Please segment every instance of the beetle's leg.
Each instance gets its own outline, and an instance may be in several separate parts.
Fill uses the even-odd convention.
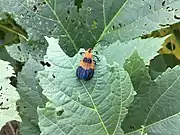
[[[97,57],[99,56],[93,55],[99,62],[101,60]]]
[[[100,53],[96,50],[92,51],[97,55]]]
[[[85,53],[86,52],[80,52],[79,54],[81,55]]]
[[[95,65],[96,65],[96,60],[93,60]]]

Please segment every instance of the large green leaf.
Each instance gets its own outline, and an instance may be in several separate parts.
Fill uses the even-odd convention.
[[[176,67],[172,69],[169,69],[160,76],[153,82],[149,76],[148,70],[145,66],[143,60],[139,57],[137,53],[133,53],[133,55],[126,61],[125,68],[128,72],[131,77],[133,85],[137,93],[137,95],[129,108],[129,112],[122,125],[124,130],[127,135],[145,134],[152,135],[176,135],[180,134],[180,103],[179,101],[180,97],[180,93],[179,89],[180,85],[180,68]]]
[[[14,15],[14,18],[20,26],[21,25],[27,31],[30,39],[33,40],[43,40],[43,36],[46,35],[60,38],[60,43],[63,48],[69,55],[73,55],[81,47],[89,48],[93,46],[97,41],[102,34],[107,25],[121,8],[126,0],[101,1],[87,0],[83,1],[81,10],[76,8],[80,8],[74,5],[79,3],[74,0],[57,0],[59,1],[53,0],[30,0],[32,1],[26,0],[27,1],[21,0],[0,0],[0,7],[3,11]]]
[[[163,26],[179,22],[179,14],[178,9],[180,5],[180,0],[173,0],[169,1],[159,0],[155,1],[143,0],[100,0],[84,0],[81,4],[81,8],[76,6],[76,0],[25,0],[0,0],[0,8],[2,8],[2,11],[7,12],[14,15],[14,18],[17,22],[20,25],[26,30],[31,40],[43,40],[44,35],[48,36],[52,36],[60,39],[59,41],[62,48],[67,53],[72,56],[76,53],[80,47],[88,48],[93,46],[96,42],[104,38],[110,42],[118,39],[121,41],[126,41],[131,39],[151,32],[155,30],[159,29]]]
[[[114,17],[111,22],[107,28],[108,33],[105,36],[106,40],[110,42],[115,41],[118,39],[122,41],[126,41],[143,35],[148,34],[153,31],[156,30],[160,29],[164,27],[167,27],[172,24],[177,23],[180,21],[180,13],[178,9],[179,9],[180,5],[180,0],[131,0],[127,0],[124,4],[124,5]]]
[[[12,67],[9,64],[9,62],[7,62],[0,60],[0,129],[8,122],[12,120],[22,121],[16,110],[16,103],[20,98],[16,90],[10,83],[9,77],[13,76],[14,72]]]
[[[42,132],[41,134],[48,135],[66,134],[79,135],[83,134],[90,135],[96,135],[98,134],[103,135],[108,134],[110,135],[123,134],[121,127],[121,123],[127,113],[127,108],[133,100],[134,93],[132,85],[129,77],[127,73],[116,64],[112,65],[113,66],[108,65],[105,59],[102,55],[99,55],[100,62],[97,62],[94,77],[88,81],[84,81],[77,79],[76,74],[76,69],[82,56],[78,54],[71,58],[66,55],[58,45],[58,40],[51,38],[46,38],[49,44],[45,58],[45,62],[49,62],[49,66],[46,66],[44,71],[39,72],[40,85],[44,88],[43,93],[51,101],[54,106],[48,104],[45,108],[38,109],[39,115],[39,125]]]
[[[0,59],[6,61],[10,62],[13,66],[15,65],[15,61],[8,53],[5,47],[0,47]]]
[[[116,62],[121,66],[123,66],[124,63],[126,58],[127,58],[136,50],[138,51],[141,57],[143,57],[144,61],[147,62],[159,53],[156,51],[160,49],[161,45],[167,37],[163,37],[165,38],[155,38],[143,39],[143,40],[139,38],[132,40],[128,41],[130,42],[125,42],[121,43],[119,40],[115,42],[107,47],[106,48],[102,46],[102,48],[100,47],[102,51],[102,52],[106,57],[107,61],[110,63]],[[108,44],[104,42],[103,42],[103,44]],[[96,47],[99,48],[99,47],[100,46]]]
[[[38,123],[37,108],[38,106],[42,107],[45,106],[46,99],[42,94],[42,89],[39,85],[38,83],[38,79],[36,78],[37,72],[43,69],[42,65],[34,60],[33,61],[32,57],[29,57],[29,59],[25,64],[22,70],[18,75],[17,81],[18,81],[17,87],[17,91],[19,92],[21,98],[22,99],[17,102],[19,112],[23,122],[22,122],[20,126],[20,130],[22,135],[39,135],[40,133],[39,126],[38,128]]]
[[[150,80],[151,80],[150,76],[149,75],[149,70],[144,63],[144,59],[141,58],[138,53],[136,49],[131,56],[127,59],[126,60],[124,66],[124,68],[129,74],[133,83],[134,89],[138,92],[139,92],[139,88],[143,86],[141,85],[145,83],[147,84],[151,82]]]

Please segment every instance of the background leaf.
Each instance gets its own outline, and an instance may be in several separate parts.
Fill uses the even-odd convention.
[[[120,66],[123,66],[124,63],[126,58],[127,58],[136,50],[138,51],[141,57],[143,57],[144,61],[147,62],[151,59],[158,54],[157,51],[160,47],[166,37],[162,38],[155,38],[143,39],[143,40],[139,38],[138,39],[130,40],[129,42],[125,42],[121,43],[120,41],[117,41],[107,47],[103,47],[102,45],[102,53],[105,55],[108,62],[109,63],[117,62]],[[104,41],[103,43],[105,44]],[[98,46],[97,48],[99,48]]]
[[[45,67],[45,70],[40,72],[39,73],[40,84],[44,90],[43,89],[43,94],[53,103],[55,107],[50,107],[46,104],[46,108],[38,109],[39,115],[39,125],[43,134],[49,134],[53,135],[60,134],[74,134],[72,135],[81,134],[91,135],[94,134],[116,134],[123,133],[121,128],[121,124],[127,112],[126,106],[127,108],[132,101],[134,93],[132,85],[129,77],[127,73],[116,64],[112,66],[108,66],[104,57],[99,55],[100,60],[97,64],[94,77],[89,81],[82,81],[77,79],[75,71],[79,63],[80,57],[83,57],[79,54],[78,54],[72,58],[68,57],[58,46],[58,40],[51,38],[46,38],[49,44],[45,58],[45,61],[49,63],[50,67]]]
[[[43,36],[52,36],[60,39],[61,46],[65,52],[72,56],[76,53],[80,47],[88,48],[94,46],[94,45],[102,34],[104,30],[115,15],[121,8],[126,0],[104,1],[96,1],[92,0],[84,1],[82,2],[80,7],[77,0],[71,1],[73,0],[58,0],[60,1],[50,0],[27,1],[19,0],[6,0],[8,1],[0,0],[0,6],[3,12],[12,13],[16,22],[24,28],[25,28],[28,34],[30,40],[43,40]]]
[[[155,57],[155,58],[150,61],[149,69],[149,73],[151,77],[154,80],[155,79],[164,72],[166,71],[166,69],[170,67],[171,68],[175,67],[175,66],[180,64],[180,60],[177,59],[174,55],[170,54],[166,54],[162,55],[159,55]]]
[[[29,57],[29,55],[31,55],[33,59],[38,60],[42,60],[44,55],[45,55],[46,50],[47,46],[44,44],[40,42],[35,42],[31,41],[33,42],[25,43],[14,44],[10,46],[5,46],[5,47],[7,51],[11,57],[18,61],[23,62],[27,61]]]
[[[42,94],[42,89],[39,85],[38,83],[38,79],[36,77],[38,71],[43,70],[43,68],[41,64],[36,61],[31,57],[30,56],[28,60],[25,64],[22,70],[18,75],[17,79],[18,83],[17,86],[17,90],[20,95],[21,98],[22,99],[17,102],[19,112],[23,122],[22,122],[20,126],[20,130],[21,134],[30,135],[38,135],[40,134],[40,130],[39,129],[38,124],[37,107],[44,107],[45,105],[46,99]]]
[[[139,0],[136,1],[132,0],[109,0],[107,1],[103,0],[99,1],[89,0],[84,0],[79,6],[77,1],[65,0],[58,0],[60,1],[50,0],[27,1],[19,0],[0,0],[0,6],[3,12],[12,13],[16,22],[24,28],[27,32],[30,40],[36,41],[39,40],[44,41],[43,36],[50,36],[55,37],[60,39],[59,41],[62,48],[68,55],[72,56],[77,53],[79,48],[83,47],[86,48],[92,47],[100,40],[104,39],[112,43],[116,41],[116,40],[125,41],[147,34],[153,31],[161,28],[165,26],[179,22],[179,10],[177,10],[180,5],[180,0],[165,1],[163,0],[153,1],[143,0],[145,1]]]
[[[126,134],[132,135],[140,133],[143,134],[147,133],[148,134],[152,134],[165,135],[163,134],[172,135],[176,135],[180,133],[179,126],[179,114],[180,110],[179,105],[179,96],[180,94],[178,88],[179,88],[180,78],[179,79],[180,68],[176,67],[172,69],[169,69],[160,76],[153,82],[149,76],[149,75],[142,59],[135,52],[126,62],[125,67],[130,75],[137,94],[132,104],[129,108],[129,112],[123,123],[123,128]],[[135,76],[135,74],[145,74],[141,76]],[[139,81],[136,80],[139,79]]]
[[[22,121],[21,120],[21,118],[19,116],[17,111],[16,110],[16,101],[20,99],[20,98],[17,92],[16,93],[16,88],[13,87],[10,83],[9,77],[13,76],[14,72],[12,67],[9,64],[9,62],[7,62],[0,60],[0,74],[1,72],[0,79],[0,129],[8,122],[12,120]]]
[[[173,0],[169,1],[165,0],[158,0],[154,1],[144,0],[135,0],[137,1],[131,0],[127,0],[124,4],[123,8],[117,13],[109,27],[107,31],[108,32],[105,36],[104,38],[110,42],[114,42],[118,39],[121,41],[127,41],[134,38],[147,34],[155,30],[162,29],[160,28],[166,27],[172,24],[177,23],[180,21],[179,19],[180,13],[178,9],[179,9],[180,4],[180,0]]]

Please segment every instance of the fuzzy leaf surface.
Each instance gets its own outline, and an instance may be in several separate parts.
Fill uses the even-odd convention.
[[[180,101],[179,103],[180,94],[179,90],[180,84],[180,68],[177,66],[172,69],[169,69],[162,74],[162,75],[158,77],[153,81],[148,74],[148,70],[144,63],[143,59],[139,56],[137,52],[127,59],[124,67],[131,77],[134,87],[137,93],[137,95],[129,108],[129,112],[122,125],[126,135],[148,134],[152,135],[156,134],[161,135],[175,135],[180,134],[180,106]]]
[[[76,74],[76,69],[82,56],[78,54],[71,58],[66,55],[58,45],[58,40],[51,38],[46,38],[49,44],[45,58],[44,56],[45,62],[49,63],[50,66],[46,66],[44,71],[39,72],[38,76],[40,80],[40,84],[44,90],[43,89],[43,94],[48,98],[55,107],[50,107],[46,104],[46,108],[42,108],[38,109],[39,119],[39,124],[42,134],[43,135],[54,135],[58,134],[65,135],[78,135],[82,134],[91,135],[95,135],[99,134],[102,135],[123,134],[121,127],[121,123],[127,113],[127,108],[133,100],[135,94],[129,77],[127,73],[121,68],[117,64],[111,65],[113,66],[108,65],[105,59],[106,58],[99,54],[100,61],[97,63],[94,76],[90,81],[84,81],[77,79]]]

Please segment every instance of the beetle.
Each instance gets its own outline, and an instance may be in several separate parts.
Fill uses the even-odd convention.
[[[93,55],[92,50],[90,47],[85,53],[83,58],[80,62],[80,64],[76,70],[76,75],[79,79],[87,81],[91,79],[93,77],[94,73],[95,65],[96,65],[96,61],[94,59],[93,61],[93,56],[97,57],[98,58],[97,56]]]

